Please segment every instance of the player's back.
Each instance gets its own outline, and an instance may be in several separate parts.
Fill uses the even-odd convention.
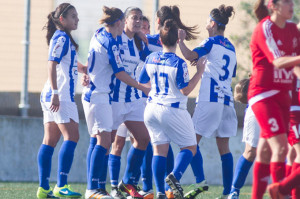
[[[232,89],[231,87],[232,79],[236,74],[236,69],[237,63],[235,49],[228,39],[222,36],[215,36],[217,37],[212,37],[207,40],[204,45],[208,53],[205,55],[207,59],[206,67],[202,77],[200,90],[199,95],[199,100],[204,101],[216,102],[223,103],[227,105],[233,105]]]
[[[176,108],[186,109],[187,100],[187,96],[183,95],[180,91],[180,89],[188,85],[189,79],[187,67],[186,63],[180,58],[176,54],[172,53],[155,52],[149,55],[145,63],[145,69],[150,80],[151,84],[151,90],[149,94],[148,100],[150,103],[154,103],[162,105],[169,106]]]

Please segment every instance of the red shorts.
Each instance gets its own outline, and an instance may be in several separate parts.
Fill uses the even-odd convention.
[[[300,111],[292,111],[290,115],[290,124],[288,136],[288,140],[290,145],[292,146],[297,143],[300,142]]]
[[[281,134],[286,133],[287,135],[288,131],[289,119],[290,107],[291,99],[288,92],[282,92],[281,90],[281,92],[272,96],[259,101],[252,105],[252,109],[259,124],[261,128],[260,137],[267,139],[268,138]]]

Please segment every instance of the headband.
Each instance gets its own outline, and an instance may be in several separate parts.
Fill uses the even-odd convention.
[[[210,15],[211,20],[215,22],[220,26],[224,26],[225,28],[226,25],[220,22],[219,22],[216,20]]]
[[[68,9],[68,8],[72,6],[70,3],[62,12],[59,17],[63,15]]]
[[[111,25],[118,21],[119,20],[123,19],[124,17],[124,12],[121,16],[112,22],[106,22],[107,25]]]

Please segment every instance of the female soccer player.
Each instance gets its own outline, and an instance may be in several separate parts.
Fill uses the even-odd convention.
[[[243,142],[245,142],[245,148],[244,152],[241,156],[237,162],[235,171],[231,190],[228,199],[238,199],[240,194],[240,190],[244,184],[249,171],[255,159],[256,155],[256,150],[259,138],[260,127],[251,108],[252,107],[247,106],[245,113],[243,129]],[[250,79],[243,79],[235,86],[234,93],[234,97],[235,101],[245,104],[248,104],[248,90]]]
[[[125,72],[124,64],[123,64],[120,51],[120,42],[118,36],[122,35],[125,23],[124,14],[119,8],[110,8],[103,6],[103,15],[100,20],[100,24],[104,24],[105,27],[98,29],[91,40],[88,61],[88,73],[90,81],[89,87],[85,88],[82,97],[83,104],[89,132],[92,136],[90,143],[87,160],[88,176],[88,183],[85,197],[90,199],[97,198],[111,198],[105,189],[108,156],[106,156],[107,151],[110,147],[111,143],[111,132],[113,128],[113,112],[110,104],[112,88],[116,85],[116,77],[119,81],[123,81],[129,85],[142,90],[146,93],[148,92],[146,88],[140,85]]]
[[[140,76],[140,82],[145,84],[151,82],[151,90],[148,99],[148,103],[145,110],[145,123],[149,131],[154,152],[152,165],[157,193],[157,198],[165,198],[164,178],[166,167],[166,157],[168,153],[170,140],[176,143],[182,149],[176,159],[175,166],[171,174],[167,176],[166,180],[174,192],[175,198],[183,198],[183,191],[178,181],[181,179],[182,175],[196,152],[196,141],[192,121],[190,116],[186,109],[187,103],[187,96],[193,89],[199,81],[204,69],[204,65],[200,63],[197,67],[197,71],[193,78],[189,81],[189,77],[186,63],[175,54],[178,37],[178,27],[175,20],[169,19],[164,22],[164,26],[160,30],[160,36],[163,47],[163,51],[153,53],[148,56]]]
[[[45,85],[41,94],[41,105],[43,110],[44,124],[44,136],[43,143],[39,149],[38,158],[39,177],[40,185],[37,192],[37,198],[47,198],[70,197],[76,198],[81,197],[81,194],[73,191],[67,181],[67,177],[71,168],[75,149],[79,138],[78,125],[79,120],[78,117],[77,107],[74,101],[75,89],[77,81],[77,72],[84,72],[84,66],[79,63],[77,69],[77,61],[76,52],[78,46],[71,35],[71,31],[77,29],[79,19],[75,7],[68,3],[62,3],[55,10],[48,15],[48,21],[45,27],[47,30],[47,41],[49,46],[48,67],[48,80]],[[49,180],[51,169],[51,164],[53,152],[56,145],[62,133],[64,141],[59,152],[57,179],[57,184],[53,191],[49,186]]]
[[[288,21],[293,15],[293,8],[294,4],[292,0],[270,0],[267,8],[264,3],[264,0],[258,0],[254,10],[257,18],[260,21],[254,30],[251,41],[250,46],[252,54],[253,68],[253,72],[250,81],[248,97],[250,105],[261,128],[259,143],[257,149],[257,159],[254,166],[254,176],[252,194],[252,199],[261,199],[266,189],[270,172],[274,182],[280,182],[285,176],[285,162],[287,151],[287,138],[289,118],[289,113],[291,101],[288,91],[292,89],[293,75],[293,66],[300,64],[300,52],[299,33],[295,24]],[[271,14],[269,17],[269,10]]]
[[[209,38],[202,42],[199,47],[196,48],[192,51],[187,48],[183,41],[185,39],[184,34],[179,37],[179,45],[184,57],[188,60],[192,61],[203,56],[207,59],[205,72],[203,74],[198,98],[198,102],[193,116],[193,120],[197,136],[197,143],[201,140],[202,136],[209,137],[216,137],[217,144],[222,162],[223,183],[224,189],[221,198],[227,198],[230,192],[233,174],[233,158],[229,148],[229,137],[236,135],[237,127],[237,120],[235,110],[233,106],[233,97],[231,89],[232,77],[235,77],[237,63],[236,58],[235,49],[228,39],[224,37],[224,32],[229,19],[234,11],[232,6],[221,5],[219,8],[215,8],[211,11],[207,21],[207,25],[206,28],[209,34]],[[196,178],[197,187],[204,190],[208,188],[203,176],[199,179]],[[199,161],[192,162],[192,167],[200,167],[203,175],[202,157],[199,150]],[[191,197],[194,193],[190,191]]]

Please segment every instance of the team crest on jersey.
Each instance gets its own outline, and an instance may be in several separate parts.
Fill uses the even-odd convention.
[[[182,65],[183,70],[183,74],[184,82],[185,83],[189,82],[189,75],[187,65],[188,64],[184,63]]]
[[[52,57],[60,58],[63,48],[64,44],[66,40],[65,37],[61,36],[62,37],[59,37],[54,47],[53,46]]]

